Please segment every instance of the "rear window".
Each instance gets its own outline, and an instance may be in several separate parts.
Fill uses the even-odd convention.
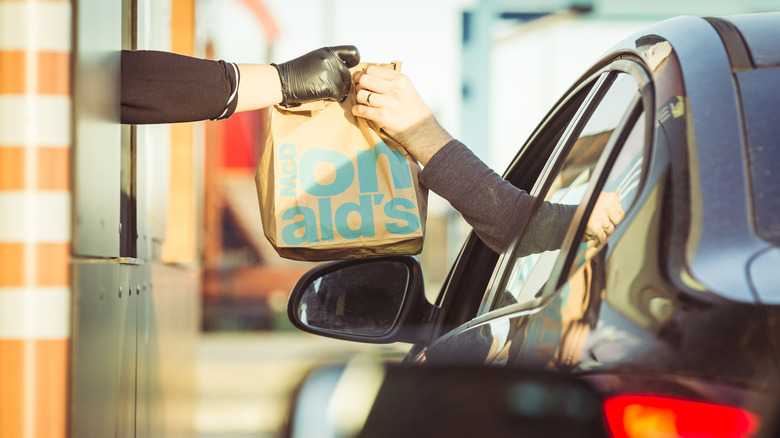
[[[751,178],[755,228],[761,238],[780,247],[780,110],[780,68],[743,71],[737,73],[743,107]]]

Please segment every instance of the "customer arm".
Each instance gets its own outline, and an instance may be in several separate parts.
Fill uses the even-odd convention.
[[[510,245],[521,229],[528,222],[536,200],[525,191],[518,188],[499,176],[459,141],[451,140],[431,157],[421,172],[419,178],[421,184],[446,199],[465,219],[484,243],[493,250],[500,253]],[[527,230],[526,244],[523,252],[536,253],[559,248],[576,207],[543,202],[539,206],[534,218]]]
[[[386,133],[414,156],[425,167],[420,174],[420,183],[444,198],[459,211],[486,245],[498,253],[506,249],[526,223],[530,223],[527,251],[538,252],[559,248],[576,207],[543,202],[539,204],[535,220],[529,221],[535,202],[534,198],[500,177],[460,142],[452,138],[439,124],[408,78],[400,73],[388,68],[370,66],[355,75],[358,102],[352,109],[353,114],[376,122]]]

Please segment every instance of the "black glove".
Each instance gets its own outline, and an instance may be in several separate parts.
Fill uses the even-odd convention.
[[[281,104],[286,107],[297,106],[303,103],[322,99],[341,102],[347,97],[351,84],[351,75],[349,68],[353,67],[359,63],[360,59],[359,50],[354,46],[349,45],[345,46],[325,47],[313,51],[295,59],[279,64],[272,64],[278,71],[280,77],[283,100]]]

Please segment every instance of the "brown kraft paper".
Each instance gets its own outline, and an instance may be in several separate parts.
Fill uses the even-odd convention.
[[[255,177],[265,235],[281,257],[297,260],[316,261],[395,255],[419,254],[423,246],[427,204],[427,191],[418,185],[419,164],[401,147],[364,119],[356,117],[350,112],[356,101],[354,83],[347,98],[343,103],[321,101],[290,108],[275,106],[271,110],[269,135],[262,151]],[[353,73],[370,64],[362,63],[352,69]],[[400,62],[384,65],[400,69]]]

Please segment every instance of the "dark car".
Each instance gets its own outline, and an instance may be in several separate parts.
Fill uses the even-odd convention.
[[[504,178],[544,202],[568,205],[572,213],[565,221],[536,215],[538,208],[517,219],[517,240],[502,254],[493,253],[472,232],[451,269],[435,303],[426,301],[420,265],[414,257],[342,261],[316,267],[300,280],[289,301],[289,316],[298,328],[321,335],[362,342],[408,342],[413,344],[404,362],[456,366],[495,366],[552,371],[573,375],[591,385],[603,399],[603,413],[613,436],[749,436],[770,421],[764,413],[777,394],[780,344],[780,12],[716,18],[682,17],[664,21],[620,43],[581,77],[546,116],[505,172]],[[605,240],[588,239],[585,226],[604,195],[618,200],[625,214]]]

